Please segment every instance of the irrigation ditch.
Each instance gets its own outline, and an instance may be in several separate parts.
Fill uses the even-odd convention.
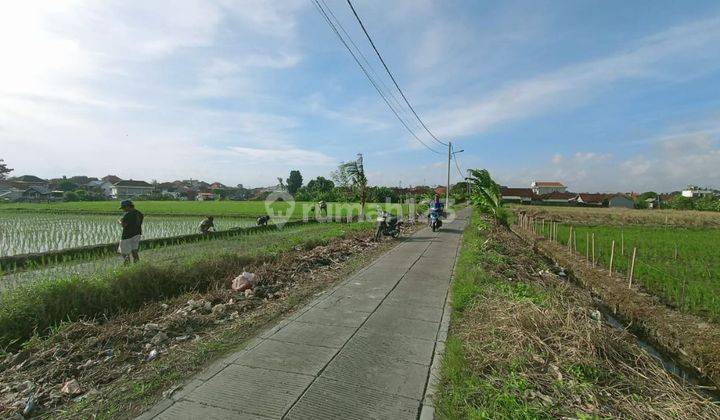
[[[531,232],[511,227],[512,232],[531,246],[536,253],[554,267],[554,272],[559,278],[576,286],[590,291],[595,305],[605,323],[613,328],[629,332],[640,348],[658,361],[668,373],[672,374],[681,383],[693,386],[704,396],[720,404],[720,356],[717,351],[720,345],[720,326],[693,315],[683,314],[664,304],[657,298],[643,291],[640,286],[634,285],[635,289],[627,287],[625,278],[610,276],[603,268],[587,266],[586,262],[567,252],[563,245],[553,243],[548,239],[535,235]]]

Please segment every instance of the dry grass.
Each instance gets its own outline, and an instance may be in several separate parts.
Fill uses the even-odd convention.
[[[608,418],[720,418],[720,407],[703,397],[692,387],[681,383],[663,369],[662,365],[639,347],[629,333],[612,328],[599,319],[590,293],[550,273],[544,260],[528,245],[506,229],[478,230],[478,220],[467,229],[460,264],[467,264],[469,251],[474,255],[474,270],[466,271],[459,267],[458,273],[472,273],[478,293],[474,301],[454,317],[443,366],[443,378],[437,404],[440,415],[449,418]]]
[[[571,207],[551,206],[525,206],[513,205],[509,207],[514,211],[523,211],[532,216],[545,219],[584,224],[626,225],[635,224],[651,226],[663,226],[693,228],[720,228],[720,213],[685,210],[648,210],[616,208]]]

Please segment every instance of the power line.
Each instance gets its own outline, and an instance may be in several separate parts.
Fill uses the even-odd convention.
[[[356,63],[381,97],[396,117],[410,134],[427,149],[437,154],[442,154],[429,146],[418,137],[409,127],[394,108],[385,95],[371,76],[342,36],[335,25],[332,21],[323,7],[317,0],[312,0],[318,10],[324,18],[326,22],[330,27],[343,45],[351,55]]]
[[[374,42],[365,27],[365,26],[356,11],[350,0],[346,0],[363,31],[380,61],[407,105],[425,130],[426,130],[435,141],[442,145],[447,146],[448,144],[438,139],[429,129],[414,109],[397,82],[394,76],[386,64],[380,53],[376,47]]]
[[[329,14],[333,19],[335,23],[340,29],[362,59],[362,60],[378,82],[384,88],[383,91],[388,94],[393,100],[394,105],[396,105],[398,111],[400,114],[402,109],[403,118],[408,118],[407,110],[405,109],[396,95],[386,84],[362,51],[344,27],[333,11],[328,5],[325,0],[320,0],[320,1]],[[412,115],[408,119],[413,120]],[[418,126],[416,122],[415,126]]]

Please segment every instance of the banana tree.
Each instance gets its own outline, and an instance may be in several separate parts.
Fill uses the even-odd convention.
[[[472,189],[470,199],[473,205],[483,212],[491,215],[500,222],[504,222],[505,218],[505,214],[499,185],[492,179],[488,171],[484,169],[480,170],[470,170],[470,175],[467,179],[471,184]]]

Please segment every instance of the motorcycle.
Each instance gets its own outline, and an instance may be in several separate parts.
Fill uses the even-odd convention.
[[[429,214],[428,219],[429,217],[429,227],[433,230],[431,231],[435,232],[441,228],[442,224],[442,222],[440,218],[440,210],[435,208],[431,208]]]
[[[377,229],[375,235],[375,240],[380,240],[382,236],[390,236],[394,238],[399,237],[403,225],[403,221],[398,221],[397,217],[395,217],[384,211],[379,211],[377,219]]]

